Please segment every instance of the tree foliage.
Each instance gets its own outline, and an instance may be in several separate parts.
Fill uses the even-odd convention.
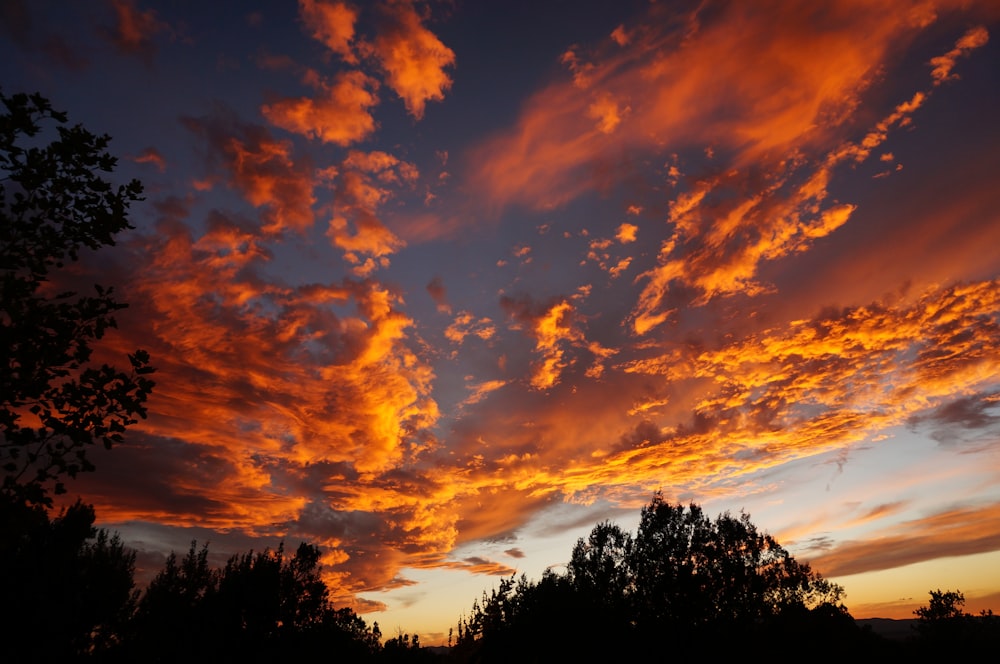
[[[135,180],[115,188],[102,174],[113,172],[117,160],[107,151],[109,136],[93,134],[79,125],[67,126],[67,117],[39,95],[16,94],[8,97],[0,93],[0,270],[0,432],[0,466],[4,475],[2,490],[32,502],[49,504],[46,485],[53,480],[56,494],[65,492],[61,478],[94,469],[85,452],[97,441],[108,447],[121,441],[124,429],[146,415],[144,404],[152,388],[148,353],[140,349],[129,355],[130,371],[92,363],[92,344],[116,324],[113,313],[127,306],[115,299],[112,289],[96,285],[89,296],[61,289],[57,272],[80,257],[82,250],[114,245],[115,235],[130,226],[127,217],[130,204],[141,199],[142,186]]]
[[[770,536],[757,530],[746,513],[736,517],[726,513],[711,521],[697,505],[671,505],[658,493],[642,511],[636,537],[609,522],[598,524],[586,539],[580,539],[572,551],[565,575],[547,574],[538,583],[510,578],[474,605],[470,616],[460,621],[457,652],[470,661],[510,661],[517,658],[567,655],[572,650],[573,657],[625,659],[642,655],[667,640],[673,653],[702,654],[709,643],[714,652],[777,639],[788,647],[803,639],[836,635],[841,647],[856,643],[860,633],[841,601],[843,590],[796,560]],[[547,652],[543,630],[549,633],[574,633],[580,637],[578,642],[560,641],[557,651]],[[532,649],[516,645],[531,642]]]
[[[292,657],[315,656],[347,662],[431,662],[433,655],[421,649],[418,636],[401,635],[383,645],[377,623],[371,627],[350,608],[335,608],[320,573],[320,549],[304,542],[289,556],[281,545],[275,550],[234,554],[220,567],[212,566],[208,547],[193,543],[185,556],[171,555],[143,592],[135,588],[135,552],[124,546],[118,536],[94,528],[94,509],[78,501],[52,519],[42,506],[0,499],[0,520],[17,531],[0,530],[0,642],[3,654],[13,661],[120,661],[124,662],[233,661],[284,661]]]
[[[303,542],[291,557],[286,554],[282,545],[275,550],[252,551],[230,557],[223,567],[217,569],[210,566],[208,547],[193,545],[180,562],[173,553],[141,597],[123,650],[131,660],[177,662],[188,653],[199,653],[199,658],[252,659],[327,651],[356,662],[371,657],[378,651],[380,634],[349,609],[335,609],[330,600],[328,589],[319,574],[320,550]]]
[[[125,547],[118,537],[94,528],[94,509],[77,501],[51,520],[44,507],[8,500],[3,497],[0,501],[0,597],[0,623],[3,627],[3,651],[10,661],[73,661],[85,655],[101,655],[117,647],[135,605],[134,573],[135,553]]]
[[[811,609],[822,604],[840,605],[843,590],[812,572],[808,565],[799,563],[768,534],[759,532],[746,513],[735,517],[726,512],[711,521],[697,505],[670,505],[658,493],[649,505],[643,508],[637,537],[632,548],[630,575],[634,581],[633,602],[642,623],[670,626],[684,631],[710,629],[722,624],[727,629],[750,629],[776,619],[789,612]]]
[[[942,653],[953,654],[957,651],[973,653],[988,648],[995,650],[1000,644],[1000,618],[988,610],[981,612],[977,617],[964,611],[965,597],[961,591],[943,591],[939,589],[929,591],[930,598],[928,604],[915,610],[916,622],[914,627],[918,635],[920,647],[933,651],[938,650]]]

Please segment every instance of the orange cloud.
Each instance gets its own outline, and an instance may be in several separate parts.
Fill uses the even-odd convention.
[[[402,182],[411,184],[416,181],[419,176],[419,172],[413,164],[400,160],[394,156],[385,152],[376,150],[368,152],[354,151],[350,152],[344,162],[346,167],[374,175],[380,182],[398,184]]]
[[[163,375],[174,374],[150,425],[163,437],[185,436],[217,478],[225,471],[227,491],[208,490],[205,477],[193,474],[181,490],[219,502],[209,511],[218,526],[264,529],[276,517],[329,536],[329,546],[341,552],[330,577],[347,598],[353,592],[408,583],[397,574],[401,567],[447,567],[491,574],[491,561],[453,560],[447,556],[456,544],[512,532],[554,500],[631,502],[664,484],[700,496],[755,490],[747,480],[753,473],[849,444],[989,383],[998,373],[1000,284],[988,281],[932,291],[904,306],[853,308],[767,330],[714,349],[692,347],[604,369],[605,386],[584,382],[562,388],[576,364],[567,352],[584,343],[568,299],[540,305],[506,300],[507,311],[530,334],[542,359],[532,370],[532,386],[558,393],[563,408],[554,409],[534,395],[510,415],[509,400],[529,397],[500,380],[469,383],[468,415],[451,445],[454,463],[419,472],[398,463],[427,449],[417,433],[440,417],[426,398],[433,375],[404,345],[408,321],[393,309],[393,295],[374,284],[347,283],[292,289],[251,282],[247,269],[266,258],[244,230],[220,220],[209,235],[194,242],[182,232],[157,249],[149,302],[162,312],[156,338],[182,340],[185,353],[160,348],[163,357],[184,358],[182,367],[169,362]],[[962,526],[976,521],[969,515],[948,521],[949,546],[937,545],[916,527],[887,549],[883,562],[902,561],[906,545],[921,538],[920,555],[945,555],[993,547],[987,535]],[[173,263],[177,272],[232,286],[220,296],[232,334],[212,325],[198,336],[207,312],[203,286],[165,289],[158,272]],[[290,481],[322,484],[321,504],[262,499],[243,511],[230,512],[229,501],[243,500],[249,487],[266,497]],[[843,574],[871,551],[849,543],[815,563],[824,574]],[[314,376],[294,360],[306,343],[330,350]],[[637,392],[622,379],[639,373],[649,385],[659,379],[677,399]],[[357,319],[341,319],[324,312],[325,303],[358,303]],[[271,324],[249,305],[260,300],[282,305],[280,319]],[[189,523],[202,502],[191,502],[191,513],[156,516],[168,523]],[[857,514],[857,522],[879,518],[897,508],[886,504]],[[610,358],[618,350],[588,344],[595,357]],[[634,416],[681,420],[674,427]],[[257,376],[245,387],[225,376]],[[191,403],[204,407],[204,412],[178,414]],[[339,529],[351,535],[334,544]],[[260,430],[248,424],[271,422]]]
[[[167,29],[167,25],[159,19],[155,10],[151,9],[144,11],[137,9],[133,0],[112,0],[117,22],[111,38],[116,47],[123,52],[142,57],[149,65],[155,50],[152,39],[156,34]]]
[[[369,152],[351,151],[340,165],[335,188],[334,212],[327,233],[333,245],[343,250],[345,259],[354,266],[355,274],[369,275],[375,268],[388,266],[388,257],[406,244],[378,218],[378,208],[393,195],[387,184],[412,184],[418,176],[417,169],[412,165],[384,152],[378,151]]]
[[[638,230],[638,226],[628,223],[623,223],[617,228],[616,239],[623,244],[630,243],[635,241]]]
[[[1000,550],[1000,509],[996,505],[963,507],[931,515],[922,519],[904,522],[885,535],[868,540],[844,542],[829,552],[812,559],[810,563],[816,570],[829,577],[844,576],[899,567],[932,559]]]
[[[592,63],[582,62],[575,45],[563,53],[560,57],[560,62],[568,68],[573,75],[573,81],[575,86],[582,89],[588,87],[591,81],[589,75],[595,68]]]
[[[839,444],[864,432],[902,423],[914,412],[977,388],[998,368],[994,333],[998,324],[987,312],[1000,301],[997,282],[984,282],[929,292],[908,308],[858,307],[833,318],[797,322],[784,331],[767,331],[746,341],[692,356],[676,351],[658,357],[626,363],[624,370],[662,375],[673,381],[707,379],[717,386],[694,404],[696,428],[699,416],[719,434],[724,430],[738,431],[750,441],[757,433],[769,432],[767,464],[792,453],[804,443],[810,454],[830,443]],[[962,336],[954,331],[961,326]]]
[[[351,501],[342,488],[381,481],[430,444],[425,433],[440,416],[430,393],[434,373],[406,346],[411,320],[398,311],[398,297],[375,281],[290,285],[270,280],[261,274],[272,257],[254,226],[213,212],[202,235],[194,235],[180,220],[187,210],[173,203],[166,207],[157,235],[132,248],[148,258],[144,272],[129,285],[129,300],[136,303],[129,326],[157,358],[158,399],[141,431],[103,469],[117,478],[117,490],[137,492],[143,498],[127,501],[99,486],[91,494],[108,522],[146,520],[177,527],[199,527],[264,535],[300,531],[328,547],[331,580],[337,596],[391,586],[413,547],[423,540],[445,552],[455,536],[446,519],[442,527],[432,505],[419,508],[400,500],[385,500],[378,509],[393,513],[397,526],[371,528],[371,540],[355,538],[353,519],[389,524],[374,516],[338,517],[328,505]],[[139,488],[135,468],[149,463],[158,467]],[[366,552],[378,550],[378,564],[373,564]],[[393,558],[392,543],[398,541],[399,553]],[[426,497],[429,488],[411,492]]]
[[[261,269],[272,257],[255,225],[212,212],[201,235],[195,236],[180,220],[187,211],[181,204],[160,205],[164,213],[156,235],[134,249],[147,258],[144,271],[131,280],[129,301],[135,302],[129,327],[157,357],[157,401],[138,438],[151,443],[127,459],[158,458],[160,451],[174,460],[154,475],[163,479],[144,488],[149,501],[98,500],[110,520],[150,519],[166,524],[263,531],[301,518],[309,498],[292,486],[318,470],[328,479],[339,471],[361,476],[392,469],[427,443],[413,432],[425,431],[438,417],[436,405],[429,395],[432,370],[404,346],[411,321],[397,311],[398,298],[376,282],[289,285],[263,278]]]
[[[629,36],[626,31],[624,25],[620,25],[610,34],[613,41],[621,46],[626,46],[630,40]]]
[[[971,29],[961,38],[957,41],[954,48],[944,55],[933,58],[930,63],[933,67],[932,76],[936,85],[956,77],[952,72],[958,58],[966,55],[969,51],[984,46],[988,41],[989,36],[986,28],[981,25]]]
[[[609,250],[614,242],[609,238],[598,238],[590,241],[585,261],[581,261],[581,266],[587,261],[592,261],[609,274],[612,279],[616,279],[628,269],[632,262],[632,257],[621,257],[613,256]],[[624,244],[635,241],[635,234],[638,228],[631,224],[622,224],[617,231],[615,239]]]
[[[543,390],[551,388],[559,382],[561,373],[575,361],[566,355],[563,345],[567,344],[573,345],[584,341],[583,336],[574,323],[574,308],[569,301],[562,299],[540,309],[536,309],[531,302],[524,300],[520,301],[505,297],[501,301],[502,306],[520,323],[527,324],[530,334],[535,340],[537,353],[542,357],[535,365],[529,382],[534,389]]]
[[[670,30],[677,23],[663,20],[656,5],[626,46],[611,41],[597,52],[582,81],[579,53],[564,57],[578,73],[572,82],[552,84],[528,101],[516,126],[484,144],[472,154],[473,182],[496,204],[518,203],[541,209],[562,203],[591,188],[595,172],[611,147],[607,131],[614,128],[615,147],[647,152],[654,146],[666,146],[673,151],[712,142],[737,151],[736,164],[747,165],[772,155],[816,144],[843,120],[840,109],[850,109],[869,80],[872,65],[887,53],[896,38],[918,28],[905,14],[888,21],[883,13],[852,5],[826,8],[838,20],[814,21],[811,8],[782,9],[782,21],[774,21],[770,12],[753,12],[736,2],[709,17],[697,17],[698,28],[680,42]],[[612,99],[627,99],[630,111],[627,118],[610,113]],[[591,123],[597,109],[605,120],[597,128]],[[606,102],[595,107],[594,88]]]
[[[352,49],[352,42],[355,36],[355,26],[358,16],[357,10],[344,2],[330,2],[322,0],[299,0],[299,6],[302,19],[312,34],[313,38],[321,42],[333,52],[338,54],[349,64],[357,61]]]
[[[895,308],[861,307],[753,335],[712,351],[680,348],[654,359],[629,361],[600,373],[604,386],[573,380],[571,402],[568,387],[559,392],[560,410],[518,402],[516,423],[504,420],[517,393],[505,390],[496,404],[481,401],[477,406],[497,409],[495,418],[480,409],[474,417],[483,424],[468,433],[471,451],[480,455],[463,479],[464,491],[491,491],[490,487],[513,487],[529,495],[550,496],[554,493],[582,501],[602,499],[626,502],[668,484],[678,490],[705,497],[737,491],[744,495],[755,490],[748,480],[753,474],[869,439],[875,432],[911,421],[913,415],[984,389],[1000,371],[996,311],[1000,298],[1000,283],[982,282],[952,289],[932,290],[912,304]],[[558,391],[574,367],[557,339],[566,336],[565,307],[508,302],[504,305],[536,338],[536,352],[544,355],[533,371],[534,386]],[[660,378],[667,397],[653,393],[636,400],[635,383],[622,381],[629,373]],[[638,415],[677,424],[668,426],[644,419],[628,432],[628,418]],[[886,506],[858,516],[856,522],[878,518],[894,507]],[[489,529],[488,518],[473,529]],[[516,453],[516,464],[502,461]]]
[[[675,282],[693,287],[702,293],[695,304],[702,304],[715,297],[739,293],[752,296],[768,292],[772,287],[755,279],[762,263],[806,250],[815,240],[827,236],[848,222],[857,206],[847,203],[826,203],[828,184],[835,168],[846,162],[860,163],[885,141],[891,128],[907,125],[913,112],[920,108],[928,93],[918,92],[907,102],[901,103],[858,142],[844,141],[819,159],[815,167],[791,178],[798,166],[784,161],[767,177],[773,183],[767,188],[752,195],[734,199],[729,195],[746,180],[738,171],[698,183],[689,191],[680,193],[670,204],[670,219],[676,230],[660,247],[660,265],[639,276],[647,282],[632,315],[633,330],[641,335],[667,320],[670,314],[667,304],[670,285]],[[958,41],[970,48],[985,42],[967,36]],[[714,200],[716,190],[724,199],[720,204]]]
[[[316,200],[313,191],[315,183],[314,175],[308,160],[294,157],[292,142],[274,139],[266,128],[242,123],[226,111],[218,109],[215,114],[204,118],[184,118],[184,123],[208,142],[210,167],[221,161],[231,185],[240,191],[253,206],[263,209],[263,232],[271,234],[280,234],[286,230],[303,231],[315,223],[312,207]]]
[[[377,82],[358,70],[338,73],[331,82],[322,81],[314,72],[307,77],[307,81],[320,92],[319,99],[305,97],[280,100],[262,107],[261,112],[272,124],[285,130],[340,146],[347,146],[365,139],[374,132],[376,125],[370,109],[379,102],[376,94]]]
[[[932,23],[926,12],[900,12],[890,16],[862,3],[844,1],[824,7],[824,20],[817,20],[809,4],[767,12],[752,11],[741,3],[730,3],[716,11],[665,21],[664,9],[654,4],[624,45],[614,39],[596,49],[586,69],[578,46],[562,57],[575,71],[572,81],[556,82],[534,95],[524,106],[515,126],[484,142],[469,154],[470,179],[478,191],[497,208],[516,203],[536,209],[555,208],[591,190],[607,175],[613,153],[675,153],[713,145],[715,151],[726,150],[740,175],[728,182],[786,178],[803,164],[783,157],[790,154],[810,161],[847,139],[863,92],[873,84],[873,74],[895,51],[896,45]],[[751,260],[769,260],[782,251],[780,241],[750,249],[730,274],[719,272],[704,287],[767,290],[745,269]],[[965,49],[981,44],[981,32],[974,30],[960,41]],[[629,114],[615,113],[619,99],[628,99]],[[789,241],[797,248],[801,236],[792,231]]]
[[[425,565],[425,567],[432,568],[446,568],[451,569],[464,570],[474,574],[483,574],[491,576],[504,576],[508,577],[516,573],[516,569],[502,563],[476,556],[472,556],[458,561],[443,561],[439,563],[433,563]]]
[[[599,131],[605,134],[612,134],[621,123],[624,115],[630,110],[627,106],[623,108],[608,94],[606,93],[598,96],[587,108],[587,116],[597,121],[597,127]]]
[[[149,163],[154,165],[160,173],[164,172],[166,168],[166,161],[162,154],[153,147],[147,147],[138,155],[131,159],[136,163]]]
[[[450,89],[452,81],[445,69],[455,64],[455,54],[424,26],[411,0],[388,0],[382,9],[378,33],[370,47],[386,73],[386,83],[403,101],[408,111],[417,119],[422,119],[427,101],[442,101],[446,91]]]
[[[456,344],[461,344],[467,336],[473,335],[485,341],[494,337],[496,333],[495,326],[490,318],[482,318],[477,321],[474,315],[467,311],[462,311],[457,315],[452,323],[446,328],[444,335],[450,341]]]
[[[501,380],[492,380],[469,385],[468,388],[472,393],[462,402],[462,405],[469,405],[479,403],[491,393],[507,385],[507,381]]]

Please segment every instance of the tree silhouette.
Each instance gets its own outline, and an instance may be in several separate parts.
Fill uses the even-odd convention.
[[[118,537],[93,527],[95,517],[93,508],[77,501],[51,521],[44,508],[1,502],[0,507],[5,528],[0,539],[0,584],[3,600],[0,604],[0,621],[4,635],[2,649],[8,661],[68,661],[109,652],[121,642],[136,599],[133,578],[135,554],[124,547]]]
[[[769,535],[759,532],[746,513],[737,518],[725,512],[711,521],[697,505],[670,505],[658,492],[649,505],[643,508],[638,532],[629,557],[629,571],[633,584],[632,608],[640,631],[650,635],[671,631],[679,640],[697,640],[719,632],[750,634],[772,628],[790,615],[820,606],[839,607],[843,592],[840,587],[823,579],[805,564],[800,564]]]
[[[643,509],[636,537],[605,521],[574,546],[565,576],[548,572],[538,583],[510,578],[473,605],[470,616],[460,621],[455,656],[456,661],[548,661],[552,658],[626,660],[669,649],[673,655],[736,654],[757,646],[794,648],[819,639],[828,639],[837,652],[851,652],[862,646],[862,634],[841,602],[842,590],[796,560],[770,536],[757,530],[745,513],[738,518],[725,513],[711,521],[697,505],[671,505],[658,492]]]
[[[915,610],[914,614],[917,618],[914,627],[918,635],[918,647],[926,652],[934,652],[940,654],[971,653],[980,652],[988,648],[995,651],[1000,644],[1000,618],[990,610],[986,610],[975,616],[964,611],[965,597],[961,591],[943,591],[939,589],[929,591],[930,598],[928,604]]]
[[[98,440],[107,447],[122,440],[124,429],[146,415],[144,403],[153,386],[148,354],[140,349],[128,356],[132,367],[127,373],[108,365],[92,366],[92,343],[115,325],[114,312],[126,306],[115,299],[112,289],[95,286],[93,296],[61,290],[52,273],[79,258],[81,251],[114,244],[115,234],[130,227],[127,216],[130,204],[141,199],[141,184],[134,180],[117,188],[101,176],[113,170],[117,160],[106,151],[110,137],[94,135],[79,125],[67,126],[66,114],[53,110],[49,102],[39,95],[16,94],[10,97],[0,95],[0,214],[0,463],[3,493],[31,503],[51,504],[46,485],[53,480],[55,493],[64,493],[63,477],[94,469],[85,452]]]
[[[174,661],[183,653],[197,652],[203,647],[207,637],[212,632],[211,617],[207,604],[208,597],[217,589],[218,573],[209,566],[207,545],[197,550],[196,542],[192,542],[190,550],[180,563],[173,552],[169,555],[162,570],[153,578],[143,593],[129,627],[125,650],[131,659],[141,655],[152,661]]]
[[[50,488],[64,494],[63,477],[94,469],[85,452],[96,441],[108,446],[120,441],[125,428],[145,416],[144,402],[153,386],[146,352],[130,354],[130,372],[91,363],[92,344],[115,324],[113,313],[125,306],[114,299],[112,291],[96,285],[92,296],[60,290],[66,278],[59,270],[79,258],[81,251],[114,244],[114,235],[126,228],[129,204],[140,199],[141,187],[137,181],[115,188],[100,175],[114,169],[115,159],[106,150],[110,138],[92,134],[80,126],[66,126],[66,114],[56,111],[42,96],[19,94],[8,97],[0,93],[0,358],[0,580],[0,623],[5,631],[4,654],[17,661],[63,661],[108,653],[120,642],[134,606],[134,556],[117,537],[94,528],[94,509],[78,501],[50,519]]]
[[[624,596],[632,591],[629,569],[633,546],[633,541],[630,534],[614,524],[606,522],[596,525],[586,540],[580,539],[574,548],[567,569],[570,582],[581,594],[593,597],[595,601],[615,603],[615,600]]]
[[[172,554],[141,597],[130,630],[130,637],[123,651],[126,659],[159,662],[178,661],[195,652],[198,659],[242,659],[283,658],[324,652],[351,661],[364,661],[380,650],[379,634],[349,609],[335,609],[329,599],[329,592],[319,573],[320,550],[303,542],[292,557],[286,556],[283,545],[277,549],[233,555],[220,570],[210,567],[207,545],[199,549],[193,542],[189,552],[180,562]]]

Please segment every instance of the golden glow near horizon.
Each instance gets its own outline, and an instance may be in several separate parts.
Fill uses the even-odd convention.
[[[5,91],[37,86],[74,120],[113,136],[121,170],[146,181],[147,199],[115,253],[84,261],[83,278],[114,284],[129,305],[103,352],[146,347],[158,368],[149,419],[73,487],[150,562],[197,537],[224,553],[304,538],[323,546],[327,578],[340,602],[433,645],[495,577],[563,565],[576,539],[605,517],[633,525],[655,489],[714,511],[747,509],[756,523],[848,589],[847,605],[858,616],[907,617],[933,587],[960,586],[974,609],[1000,597],[1000,277],[996,126],[987,109],[996,108],[999,9],[994,2],[913,1],[886,8],[870,1],[650,3],[612,11],[604,2],[578,8],[580,21],[530,20],[532,10],[403,1],[300,0],[297,7],[248,6],[223,35],[204,17],[177,15],[142,0],[116,0],[75,17],[86,33],[30,10],[32,39],[4,33],[16,56],[3,66]],[[87,41],[89,58],[66,59]]]

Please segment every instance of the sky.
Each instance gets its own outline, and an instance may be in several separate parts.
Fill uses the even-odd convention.
[[[125,353],[144,348],[157,369],[148,415],[117,448],[90,452],[97,469],[68,486],[137,552],[140,578],[156,573],[168,553],[207,543],[217,565],[233,553],[310,541],[323,549],[324,574],[338,606],[350,606],[390,636],[404,630],[433,645],[503,576],[563,571],[575,541],[604,519],[633,531],[653,492],[718,513],[745,511],[801,561],[843,586],[853,616],[907,618],[936,588],[963,590],[969,610],[1000,609],[1000,249],[1000,5],[990,1],[802,2],[301,0],[297,2],[7,1],[0,4],[0,84],[4,93],[39,92],[93,132],[110,134],[117,182],[140,178],[146,189],[117,245],[84,256],[66,280],[111,285],[128,306],[98,351],[101,359],[125,365]]]

